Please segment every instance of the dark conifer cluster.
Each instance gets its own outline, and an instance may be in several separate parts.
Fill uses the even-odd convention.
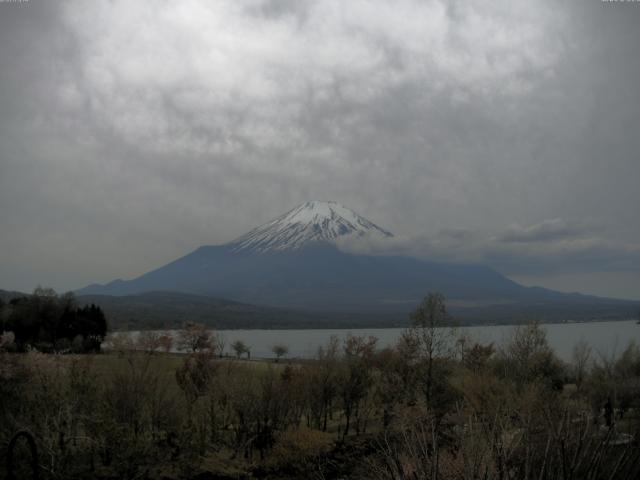
[[[33,348],[43,352],[73,353],[98,352],[107,332],[107,322],[102,308],[93,304],[78,307],[73,293],[58,295],[54,290],[37,287],[32,295],[13,298],[3,307],[2,318],[2,331],[13,333],[13,350],[22,351]]]

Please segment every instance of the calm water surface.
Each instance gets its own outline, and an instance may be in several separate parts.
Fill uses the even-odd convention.
[[[405,329],[399,328],[373,328],[371,329],[340,329],[266,330],[218,330],[217,333],[223,335],[227,343],[226,354],[231,352],[230,344],[236,340],[241,340],[250,347],[252,358],[274,358],[271,349],[274,344],[283,344],[289,347],[289,357],[309,358],[314,356],[320,346],[325,345],[333,334],[343,339],[349,335],[371,335],[378,338],[378,346],[383,347],[393,345]],[[574,345],[580,341],[586,341],[593,349],[595,354],[599,353],[604,355],[619,354],[632,340],[640,344],[640,325],[633,320],[626,321],[547,324],[543,326],[547,333],[548,342],[560,358],[570,361]],[[505,341],[512,333],[515,326],[473,326],[457,328],[458,334],[464,333],[476,341],[484,343],[493,342],[498,345]]]

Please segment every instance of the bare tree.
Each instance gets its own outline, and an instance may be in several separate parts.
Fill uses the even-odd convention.
[[[250,350],[248,346],[242,341],[240,340],[235,340],[231,345],[231,347],[234,351],[237,357],[240,358],[243,354],[247,353],[248,357],[250,354]]]
[[[277,344],[272,347],[272,351],[276,356],[276,362],[278,362],[279,361],[281,357],[286,356],[289,352],[289,347],[283,344]]]
[[[344,366],[339,377],[339,388],[345,419],[344,438],[349,434],[352,418],[355,418],[356,433],[360,433],[360,419],[363,402],[373,386],[372,361],[378,339],[370,335],[369,337],[348,335],[344,342],[343,348],[344,352]]]
[[[431,402],[435,374],[436,362],[438,358],[450,358],[454,352],[455,332],[452,327],[452,322],[447,313],[443,295],[436,293],[429,293],[423,300],[411,316],[412,325],[406,333],[417,347],[420,357],[424,360],[426,368],[424,380],[424,390],[427,403]]]
[[[313,422],[317,428],[327,432],[328,418],[331,413],[332,405],[338,393],[339,359],[340,342],[338,336],[332,335],[326,346],[319,347],[315,362],[305,365],[303,377],[306,381],[305,388],[307,412],[307,425],[311,426]]]
[[[160,348],[166,353],[170,352],[173,345],[173,340],[172,336],[167,334],[162,334],[158,340]]]
[[[161,338],[160,334],[156,332],[152,331],[144,331],[139,334],[136,343],[136,347],[141,350],[149,354],[155,353],[161,346],[160,338]]]
[[[574,346],[572,356],[572,360],[576,386],[579,391],[584,380],[589,362],[591,358],[592,349],[583,339]]]
[[[204,325],[188,322],[183,329],[178,332],[178,349],[186,351],[195,352],[203,350],[212,350],[214,347],[212,343],[212,332],[207,329]]]
[[[214,337],[214,341],[219,357],[223,357],[226,345],[226,339],[224,335],[220,333],[216,333]]]
[[[176,370],[176,379],[179,386],[182,389],[190,403],[196,402],[197,398],[204,395],[210,387],[218,367],[215,362],[213,353],[210,351],[203,351],[188,355],[184,360],[182,366]]]
[[[464,366],[475,372],[480,371],[485,368],[489,360],[494,354],[496,350],[492,341],[491,343],[485,345],[478,343],[474,343],[472,347],[469,348],[465,356]]]
[[[504,376],[520,387],[535,380],[557,386],[562,383],[563,367],[548,344],[545,330],[535,322],[529,324],[517,326],[508,342],[504,345],[499,354],[502,363]]]
[[[107,349],[113,351],[117,352],[121,355],[127,352],[135,349],[135,343],[133,340],[131,335],[127,332],[115,332],[108,335],[105,340],[105,345]]]
[[[443,469],[441,463],[441,452],[439,446],[441,432],[436,417],[428,411],[420,412],[409,411],[397,421],[399,427],[394,431],[386,430],[378,442],[377,455],[366,459],[364,464],[367,471],[367,477],[378,480],[430,479],[437,480],[441,475]]]

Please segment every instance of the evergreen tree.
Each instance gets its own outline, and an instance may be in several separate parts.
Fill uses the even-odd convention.
[[[9,307],[10,312],[4,329],[14,332],[16,343],[19,349],[24,350],[29,346],[45,351],[67,350],[69,345],[73,342],[77,345],[79,338],[81,344],[80,351],[99,351],[102,342],[107,332],[107,322],[104,313],[100,307],[93,304],[82,307],[77,307],[73,294],[69,293],[59,296],[51,289],[46,289],[38,287],[31,296],[18,298],[11,300]]]

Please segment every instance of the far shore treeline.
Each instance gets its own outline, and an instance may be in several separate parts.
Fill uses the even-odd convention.
[[[93,304],[78,307],[74,293],[57,294],[53,289],[37,287],[31,295],[14,297],[7,302],[0,299],[0,333],[7,348],[21,352],[32,348],[44,353],[77,353],[98,352],[107,332],[107,320],[101,308]]]

